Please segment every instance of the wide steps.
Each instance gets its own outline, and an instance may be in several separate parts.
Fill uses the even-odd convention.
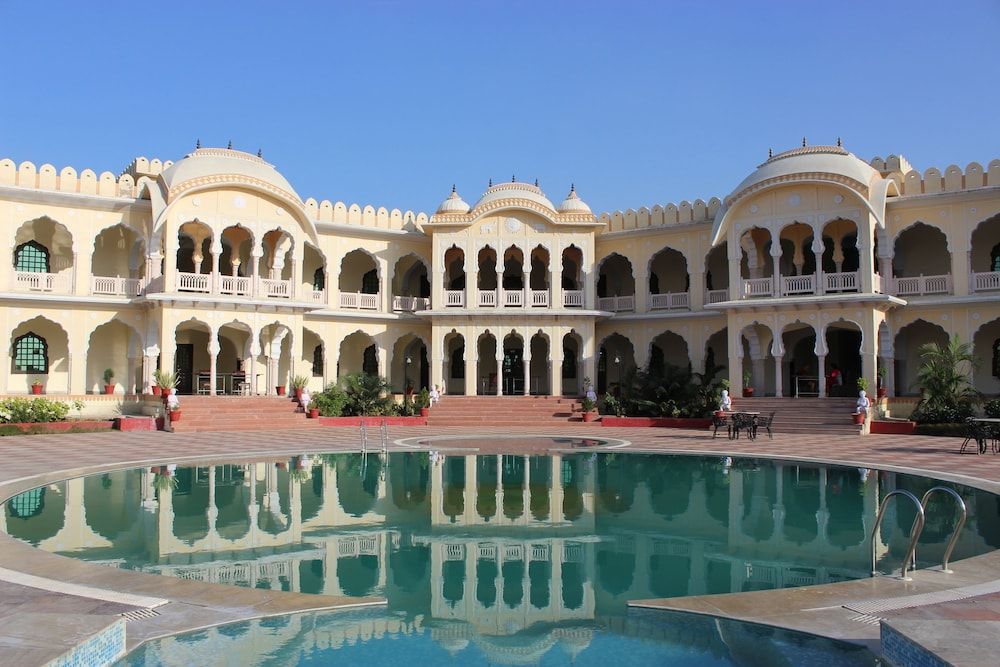
[[[579,413],[580,403],[573,397],[506,396],[502,397],[490,396],[469,397],[465,396],[446,396],[431,409],[428,419],[428,426],[469,426],[473,427],[494,426],[546,426],[582,423]]]
[[[181,419],[173,423],[174,432],[232,432],[313,429],[321,427],[320,421],[307,419],[305,413],[298,411],[298,405],[287,397],[180,396]]]

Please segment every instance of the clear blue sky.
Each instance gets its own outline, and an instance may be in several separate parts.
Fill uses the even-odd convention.
[[[491,178],[534,180],[558,203],[572,182],[596,211],[725,195],[773,149],[794,148],[805,134],[811,143],[833,143],[838,136],[861,158],[901,152],[919,169],[1000,158],[1000,0],[878,2],[471,2],[425,3],[384,0],[361,2],[26,2],[0,0],[0,39],[7,64],[0,72],[0,157],[119,172],[136,154],[177,160],[196,143],[263,151],[303,196],[432,211],[454,183],[472,204]]]

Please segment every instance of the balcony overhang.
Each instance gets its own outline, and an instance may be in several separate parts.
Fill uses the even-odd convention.
[[[608,311],[567,308],[558,309],[550,308],[527,308],[523,307],[509,308],[499,307],[501,308],[450,308],[431,310],[425,310],[413,313],[417,317],[423,318],[440,317],[467,317],[480,319],[501,318],[534,317],[542,318],[547,317],[589,318],[600,319],[611,317],[615,314]]]
[[[133,302],[166,305],[177,307],[184,307],[211,308],[215,310],[228,310],[262,312],[306,313],[322,309],[324,304],[284,299],[263,299],[235,297],[231,295],[217,294],[182,293],[164,293],[160,292],[138,297]]]
[[[839,306],[848,305],[871,306],[879,310],[886,311],[898,306],[906,306],[906,300],[888,294],[872,293],[840,293],[836,294],[752,298],[736,300],[731,300],[705,305],[705,310],[716,310],[726,312],[753,312],[783,310],[805,310],[827,306]]]

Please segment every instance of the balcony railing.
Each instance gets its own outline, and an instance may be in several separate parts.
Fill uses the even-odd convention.
[[[785,296],[811,294],[815,293],[815,275],[784,276],[781,277],[781,294]]]
[[[321,290],[312,289],[309,294],[312,301],[325,304],[327,300],[326,293],[325,289]]]
[[[142,280],[137,278],[108,277],[96,276],[92,276],[91,281],[91,291],[93,295],[134,297],[141,293],[142,285]]]
[[[947,294],[951,292],[951,275],[945,275],[925,276],[921,275],[916,277],[894,277],[895,287],[895,295],[900,296],[915,296],[941,294]]]
[[[340,292],[340,307],[346,309],[369,310],[378,310],[380,302],[380,294],[353,293],[347,292]]]
[[[510,290],[502,289],[503,297],[503,303],[504,307],[524,307],[524,290]]]
[[[771,278],[743,279],[743,298],[770,297],[773,293],[773,282]]]
[[[531,307],[548,307],[549,303],[549,292],[546,290],[529,290],[530,296],[530,303]]]
[[[176,275],[176,291],[189,292],[207,293],[211,292],[211,274],[198,274],[194,273],[178,272]]]
[[[1000,272],[995,271],[991,272],[972,272],[971,283],[970,287],[972,292],[980,292],[1000,290]]]
[[[495,307],[497,304],[497,293],[495,290],[479,291],[479,307]]]
[[[679,310],[689,308],[689,296],[687,292],[681,292],[679,293],[649,294],[649,299],[648,306],[650,310]]]
[[[272,298],[291,298],[291,280],[267,279],[260,279],[260,292],[261,296]]]
[[[14,276],[14,290],[19,291],[46,292],[69,292],[71,285],[71,273],[43,273],[15,271]]]
[[[705,303],[710,304],[720,303],[728,300],[729,296],[729,289],[721,289],[717,290],[706,290]]]
[[[563,307],[584,307],[584,290],[563,290]]]
[[[219,283],[219,293],[240,296],[249,296],[251,293],[251,281],[248,277],[232,276],[221,276]]]
[[[394,311],[411,312],[426,310],[430,308],[430,299],[410,296],[393,296],[392,308]]]
[[[859,272],[851,272],[829,273],[824,274],[825,278],[825,293],[848,292],[858,292],[860,284],[859,279]]]
[[[613,312],[623,312],[634,311],[635,307],[635,302],[634,295],[598,298],[597,304],[599,310]]]
[[[465,294],[464,290],[444,290],[445,302],[445,307],[456,307],[460,308],[465,306]]]

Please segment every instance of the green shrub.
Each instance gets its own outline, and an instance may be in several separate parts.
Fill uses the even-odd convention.
[[[927,424],[958,422],[973,414],[973,408],[982,398],[970,382],[977,362],[969,343],[961,343],[959,337],[955,336],[945,345],[929,343],[919,347],[922,363],[918,373],[917,384],[923,388],[923,397],[916,407],[911,417],[915,422]]]
[[[986,416],[996,418],[1000,418],[1000,399],[994,399],[987,402],[984,406],[984,411]]]
[[[396,414],[398,410],[389,390],[389,385],[385,378],[375,375],[370,375],[362,372],[349,375],[342,379],[343,390],[347,397],[347,402],[345,406],[345,414],[352,416],[386,416]]]
[[[341,388],[332,382],[323,392],[313,395],[311,403],[320,411],[320,415],[326,417],[338,417],[344,415],[344,410],[348,400],[346,395]]]
[[[964,423],[937,423],[933,424],[925,423],[918,423],[914,428],[914,434],[919,435],[949,437],[966,437],[968,430],[968,426]]]
[[[415,400],[415,404],[417,408],[430,408],[430,394],[428,389],[424,386],[418,394]]]
[[[29,399],[25,398],[7,398],[0,401],[0,423],[39,423],[59,421],[65,420],[71,409],[81,409],[84,405],[79,402],[70,403],[42,398]]]
[[[705,373],[694,373],[690,368],[669,365],[653,366],[647,370],[634,370],[622,381],[619,397],[606,396],[602,410],[602,414],[615,414],[619,416],[693,418],[707,417],[718,409],[724,384],[717,376],[723,368],[707,359]]]
[[[922,400],[915,408],[910,419],[920,424],[949,424],[962,422],[967,418],[973,415],[973,407],[967,403],[933,402],[929,400]]]

